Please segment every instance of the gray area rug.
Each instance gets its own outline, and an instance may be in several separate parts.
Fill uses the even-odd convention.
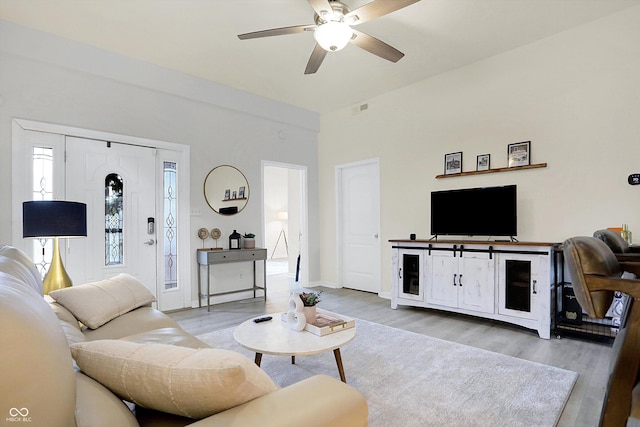
[[[357,337],[341,349],[347,382],[365,396],[369,406],[369,425],[373,427],[477,426],[555,426],[577,378],[577,373],[373,323],[362,320],[356,320]],[[288,357],[263,355],[261,367],[277,383],[283,387],[317,374],[323,374],[339,378],[333,352],[297,357],[293,366]],[[198,337],[212,346],[238,351],[253,360],[254,353],[243,348],[233,340],[233,328],[204,334]]]

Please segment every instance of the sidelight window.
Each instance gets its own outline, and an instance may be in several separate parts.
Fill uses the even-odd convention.
[[[177,252],[177,205],[178,197],[176,181],[177,173],[176,163],[165,161],[163,165],[163,227],[164,251],[164,284],[165,290],[177,288]]]
[[[31,200],[37,201],[44,200],[53,200],[53,148],[47,147],[38,147],[34,146],[32,153],[32,169],[33,173],[32,182],[32,193]],[[42,277],[44,277],[49,269],[53,251],[53,239],[43,238],[32,240],[32,258]]]

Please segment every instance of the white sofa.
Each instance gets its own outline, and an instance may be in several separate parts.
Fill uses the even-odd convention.
[[[32,262],[25,254],[10,246],[0,246],[0,365],[0,413],[6,424],[54,427],[135,426],[279,426],[367,426],[368,410],[364,397],[353,388],[331,377],[319,375],[284,388],[277,387],[255,364],[241,354],[208,348],[206,344],[182,330],[174,320],[146,304],[120,314],[100,326],[93,328],[82,325],[71,311],[60,304],[43,298],[41,278]],[[180,359],[171,369],[183,369],[181,376],[191,380],[179,387],[166,378],[166,358]],[[184,372],[181,360],[195,360],[197,370]],[[251,400],[227,408],[237,397],[238,392]],[[207,415],[191,417],[184,416],[198,401],[204,409],[198,407],[194,414]],[[222,372],[218,365],[232,366],[231,374]],[[172,406],[169,411],[159,410],[160,403]],[[98,306],[108,305],[106,299],[100,299]],[[92,304],[82,304],[77,310],[85,309]],[[179,395],[194,389],[190,396]],[[207,408],[213,404],[213,413]]]

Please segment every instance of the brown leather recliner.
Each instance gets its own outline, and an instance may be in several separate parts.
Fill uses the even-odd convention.
[[[611,370],[600,421],[600,426],[615,427],[627,425],[627,421],[640,422],[640,387],[638,380],[640,369],[640,301],[640,280],[626,279],[621,278],[623,272],[631,272],[640,278],[640,263],[626,262],[619,261],[609,247],[600,239],[593,237],[575,237],[566,240],[563,245],[563,253],[577,300],[588,315],[594,318],[604,318],[616,290],[630,295],[621,320],[620,328],[616,337],[612,351]]]
[[[608,229],[594,231],[593,237],[600,239],[607,245],[620,261],[625,261],[640,262],[640,248],[630,246],[624,238],[616,231]]]

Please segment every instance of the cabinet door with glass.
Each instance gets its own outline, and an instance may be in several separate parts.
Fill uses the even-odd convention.
[[[403,249],[399,250],[398,269],[397,273],[398,279],[397,298],[406,299],[419,301],[423,301],[424,297],[424,276],[425,272],[424,255],[425,251],[421,250],[407,249]]]
[[[537,314],[538,300],[542,284],[540,278],[541,266],[543,265],[541,257],[536,255],[514,254],[499,254],[499,261],[498,282],[499,302],[498,310],[500,314],[509,315],[522,318],[531,319],[537,319]]]

